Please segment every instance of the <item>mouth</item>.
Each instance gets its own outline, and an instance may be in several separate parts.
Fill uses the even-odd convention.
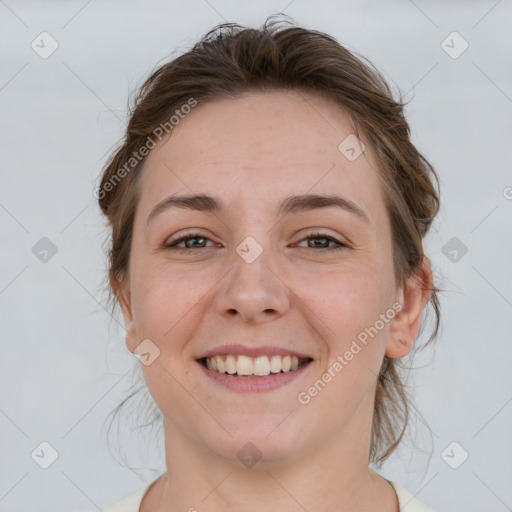
[[[199,358],[198,362],[203,365],[206,369],[219,374],[224,374],[235,377],[258,378],[284,373],[292,373],[303,368],[310,363],[313,359],[309,357],[304,358],[293,355],[260,355],[256,357],[252,357],[245,355],[226,354]]]

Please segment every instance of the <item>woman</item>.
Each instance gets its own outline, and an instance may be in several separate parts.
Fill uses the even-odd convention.
[[[439,323],[439,305],[430,263],[421,244],[439,208],[436,172],[411,143],[402,103],[395,100],[381,75],[326,34],[284,24],[271,17],[259,31],[231,24],[214,28],[192,50],[157,69],[142,86],[131,115],[124,143],[111,157],[96,195],[112,230],[109,282],[124,314],[127,348],[141,359],[146,383],[164,419],[167,472],[139,491],[106,509],[110,512],[305,510],[398,512],[429,510],[401,487],[377,474],[368,464],[381,464],[398,445],[407,423],[408,402],[396,364],[414,348],[425,306],[430,302],[437,318],[434,340]]]

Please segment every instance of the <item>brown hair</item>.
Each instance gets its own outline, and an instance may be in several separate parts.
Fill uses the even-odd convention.
[[[219,25],[207,33],[191,50],[156,69],[141,87],[136,97],[123,143],[114,153],[104,169],[97,195],[101,209],[108,219],[112,232],[110,252],[110,282],[122,282],[127,280],[133,226],[144,159],[141,155],[165,123],[172,130],[169,120],[194,99],[197,105],[213,99],[234,97],[248,91],[294,90],[321,93],[335,101],[347,111],[356,127],[370,143],[378,162],[378,172],[391,222],[395,274],[397,285],[403,286],[408,276],[417,275],[425,288],[421,268],[425,256],[422,243],[439,209],[439,180],[433,168],[411,142],[409,127],[403,113],[406,102],[394,99],[386,80],[370,62],[345,48],[329,35],[299,27],[286,20],[280,20],[279,15],[268,18],[260,30],[229,23]],[[385,356],[378,379],[375,399],[370,454],[370,461],[380,465],[399,444],[407,426],[411,403],[399,370],[400,361]],[[431,285],[429,301],[436,318],[435,327],[425,346],[437,337],[440,321],[439,288]]]

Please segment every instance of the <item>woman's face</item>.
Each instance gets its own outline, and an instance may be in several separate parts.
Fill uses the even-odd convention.
[[[146,160],[134,227],[124,313],[127,330],[127,345],[133,353],[140,343],[146,384],[165,418],[166,437],[173,440],[192,443],[196,450],[229,460],[262,453],[263,461],[291,460],[345,442],[355,451],[368,449],[376,380],[384,354],[391,353],[393,327],[400,316],[392,306],[404,295],[395,288],[390,225],[369,144],[362,155],[348,116],[331,100],[312,94],[294,92],[247,93],[237,98],[218,100],[197,106],[176,125],[171,137],[151,151]],[[251,376],[216,372],[223,365],[232,373],[238,362],[238,371],[263,374]],[[211,197],[174,204],[168,200],[199,195]],[[295,358],[310,361],[296,370],[285,371]],[[340,197],[338,205],[308,196]],[[212,369],[205,368],[205,355],[220,357],[207,363]]]

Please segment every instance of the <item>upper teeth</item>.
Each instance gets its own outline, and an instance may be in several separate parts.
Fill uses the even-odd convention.
[[[299,365],[299,358],[295,356],[282,356],[278,355],[268,356],[259,356],[254,358],[243,355],[237,356],[233,355],[215,356],[205,358],[207,368],[214,371],[231,374],[264,376],[273,373],[286,372],[297,369]]]

